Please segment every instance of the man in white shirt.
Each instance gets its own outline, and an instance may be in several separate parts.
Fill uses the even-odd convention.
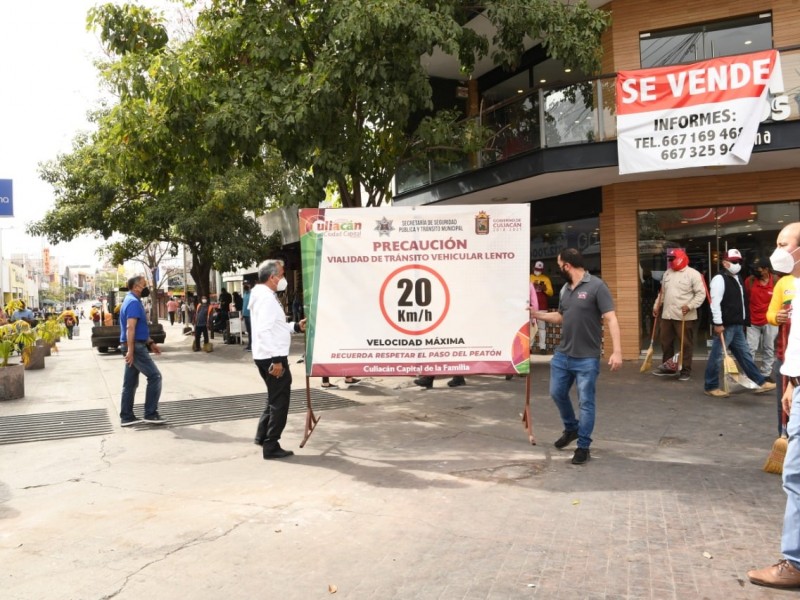
[[[289,369],[288,358],[291,334],[305,331],[305,319],[295,323],[287,323],[283,308],[275,294],[286,289],[287,283],[284,277],[284,263],[279,260],[266,260],[258,267],[258,283],[251,291],[249,305],[252,333],[252,355],[261,376],[267,386],[268,397],[263,413],[260,417],[255,437],[255,443],[263,446],[263,459],[276,459],[291,456],[293,452],[281,448],[279,441],[286,424],[289,406],[292,377]]]
[[[783,465],[783,488],[787,496],[781,544],[782,559],[773,565],[760,569],[748,571],[747,576],[752,583],[775,588],[800,589],[800,445],[800,401],[797,396],[800,389],[800,326],[796,325],[790,329],[788,343],[780,372],[788,382],[782,399],[783,409],[790,415],[787,427],[788,444]],[[800,278],[800,223],[795,222],[785,227],[777,237],[777,249],[769,259],[774,271],[792,275],[797,283]],[[793,313],[796,297],[789,310]],[[784,312],[784,319],[790,315]]]

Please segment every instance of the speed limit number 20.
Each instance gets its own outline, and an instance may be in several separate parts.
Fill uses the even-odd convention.
[[[386,277],[380,289],[380,307],[384,318],[393,328],[402,333],[410,335],[421,335],[434,330],[446,317],[450,304],[450,294],[446,282],[438,272],[424,265],[414,264],[398,268]]]

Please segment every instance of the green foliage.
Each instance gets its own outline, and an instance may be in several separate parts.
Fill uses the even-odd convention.
[[[22,355],[25,349],[34,344],[35,340],[35,336],[29,324],[23,321],[17,321],[0,327],[0,368],[7,367],[10,357],[17,353]]]
[[[478,60],[490,54],[496,64],[510,67],[518,63],[525,36],[542,39],[550,55],[591,73],[599,63],[599,36],[608,24],[608,14],[588,8],[584,1],[575,4],[552,0],[522,0],[482,3],[481,13],[497,30],[490,38],[462,25],[474,8],[456,0],[210,0],[199,14],[194,35],[179,45],[169,40],[160,14],[139,6],[106,4],[91,10],[86,23],[98,33],[109,58],[98,65],[101,77],[118,100],[93,112],[96,131],[76,137],[72,151],[40,166],[41,177],[54,187],[56,206],[27,230],[56,244],[88,233],[106,241],[119,234],[124,239],[107,247],[117,262],[133,258],[149,244],[186,245],[192,254],[192,274],[201,293],[207,293],[210,268],[226,271],[261,261],[272,246],[256,220],[273,206],[315,206],[329,195],[345,206],[377,205],[390,197],[390,182],[401,163],[433,157],[443,162],[457,160],[481,147],[493,133],[455,110],[433,112],[431,84],[420,58],[438,49],[459,58],[466,79]]]
[[[437,48],[459,58],[466,79],[477,61],[489,53],[496,64],[511,68],[518,63],[526,36],[542,39],[549,54],[589,73],[599,66],[599,36],[609,23],[607,13],[591,9],[583,2],[566,4],[556,0],[523,0],[482,3],[482,16],[497,28],[491,39],[462,25],[465,7],[461,0],[430,2],[419,0],[215,0],[199,17],[196,41],[205,54],[201,63],[211,73],[223,73],[227,83],[217,90],[219,134],[235,145],[275,147],[290,167],[313,173],[322,190],[328,182],[335,182],[343,206],[361,206],[361,187],[368,193],[368,204],[378,204],[389,195],[390,182],[399,164],[424,157],[433,151],[468,152],[484,143],[490,133],[454,120],[450,112],[431,113],[414,132],[411,127],[417,114],[432,111],[432,89],[420,58]]]
[[[67,335],[67,330],[65,325],[57,320],[57,318],[53,317],[39,323],[35,329],[36,339],[40,339],[52,347],[54,351],[58,352],[56,345],[56,340],[65,335]]]
[[[100,34],[114,60],[100,65],[102,76],[118,96],[117,104],[94,113],[97,132],[76,137],[72,151],[40,166],[41,177],[55,188],[56,207],[27,228],[31,234],[45,236],[54,244],[87,233],[106,240],[119,233],[125,240],[111,243],[106,249],[117,263],[140,256],[141,249],[152,243],[185,244],[192,253],[193,274],[201,291],[207,291],[210,268],[226,271],[261,260],[266,240],[256,219],[266,211],[266,191],[276,184],[291,192],[301,188],[304,177],[286,176],[279,157],[262,146],[234,145],[217,134],[219,120],[224,116],[215,109],[216,88],[225,78],[223,74],[211,74],[200,70],[197,47],[190,42],[172,49],[167,42],[162,24],[153,12],[135,7],[106,5],[90,13],[89,22]]]

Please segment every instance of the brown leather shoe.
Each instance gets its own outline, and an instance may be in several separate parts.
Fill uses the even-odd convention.
[[[769,587],[787,589],[800,588],[800,570],[796,569],[788,560],[783,559],[774,565],[757,570],[748,571],[747,575],[751,583]]]

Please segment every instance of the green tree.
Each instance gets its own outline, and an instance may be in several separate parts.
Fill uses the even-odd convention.
[[[463,122],[451,111],[433,112],[431,85],[420,58],[438,48],[458,58],[466,79],[478,59],[490,54],[495,64],[513,68],[522,53],[524,36],[541,39],[549,55],[589,73],[599,66],[600,36],[609,23],[608,13],[589,8],[585,2],[565,3],[558,0],[521,0],[480,2],[480,14],[496,28],[493,36],[481,35],[462,25],[476,9],[460,0],[274,0],[211,0],[209,8],[200,12],[195,39],[204,56],[198,67],[223,78],[216,94],[219,142],[243,148],[274,147],[288,164],[309,176],[305,181],[308,199],[320,199],[328,182],[335,182],[343,207],[362,206],[362,188],[367,193],[366,205],[377,205],[390,195],[390,182],[400,164],[442,149],[469,151],[479,148],[486,136],[473,123]]]
[[[256,218],[266,211],[266,192],[280,177],[273,170],[280,161],[274,153],[262,148],[249,149],[220,144],[215,135],[214,84],[197,67],[197,55],[191,42],[171,47],[158,14],[137,6],[109,4],[90,10],[89,25],[98,30],[110,59],[99,66],[102,78],[118,100],[95,113],[96,132],[76,137],[72,151],[40,166],[40,175],[55,189],[56,206],[27,230],[32,234],[45,236],[54,244],[89,232],[107,240],[119,233],[127,240],[112,247],[116,262],[136,258],[147,244],[186,245],[192,256],[192,274],[200,292],[208,294],[210,269],[229,270],[263,259],[269,246]],[[280,185],[291,186],[292,177],[283,177]]]

